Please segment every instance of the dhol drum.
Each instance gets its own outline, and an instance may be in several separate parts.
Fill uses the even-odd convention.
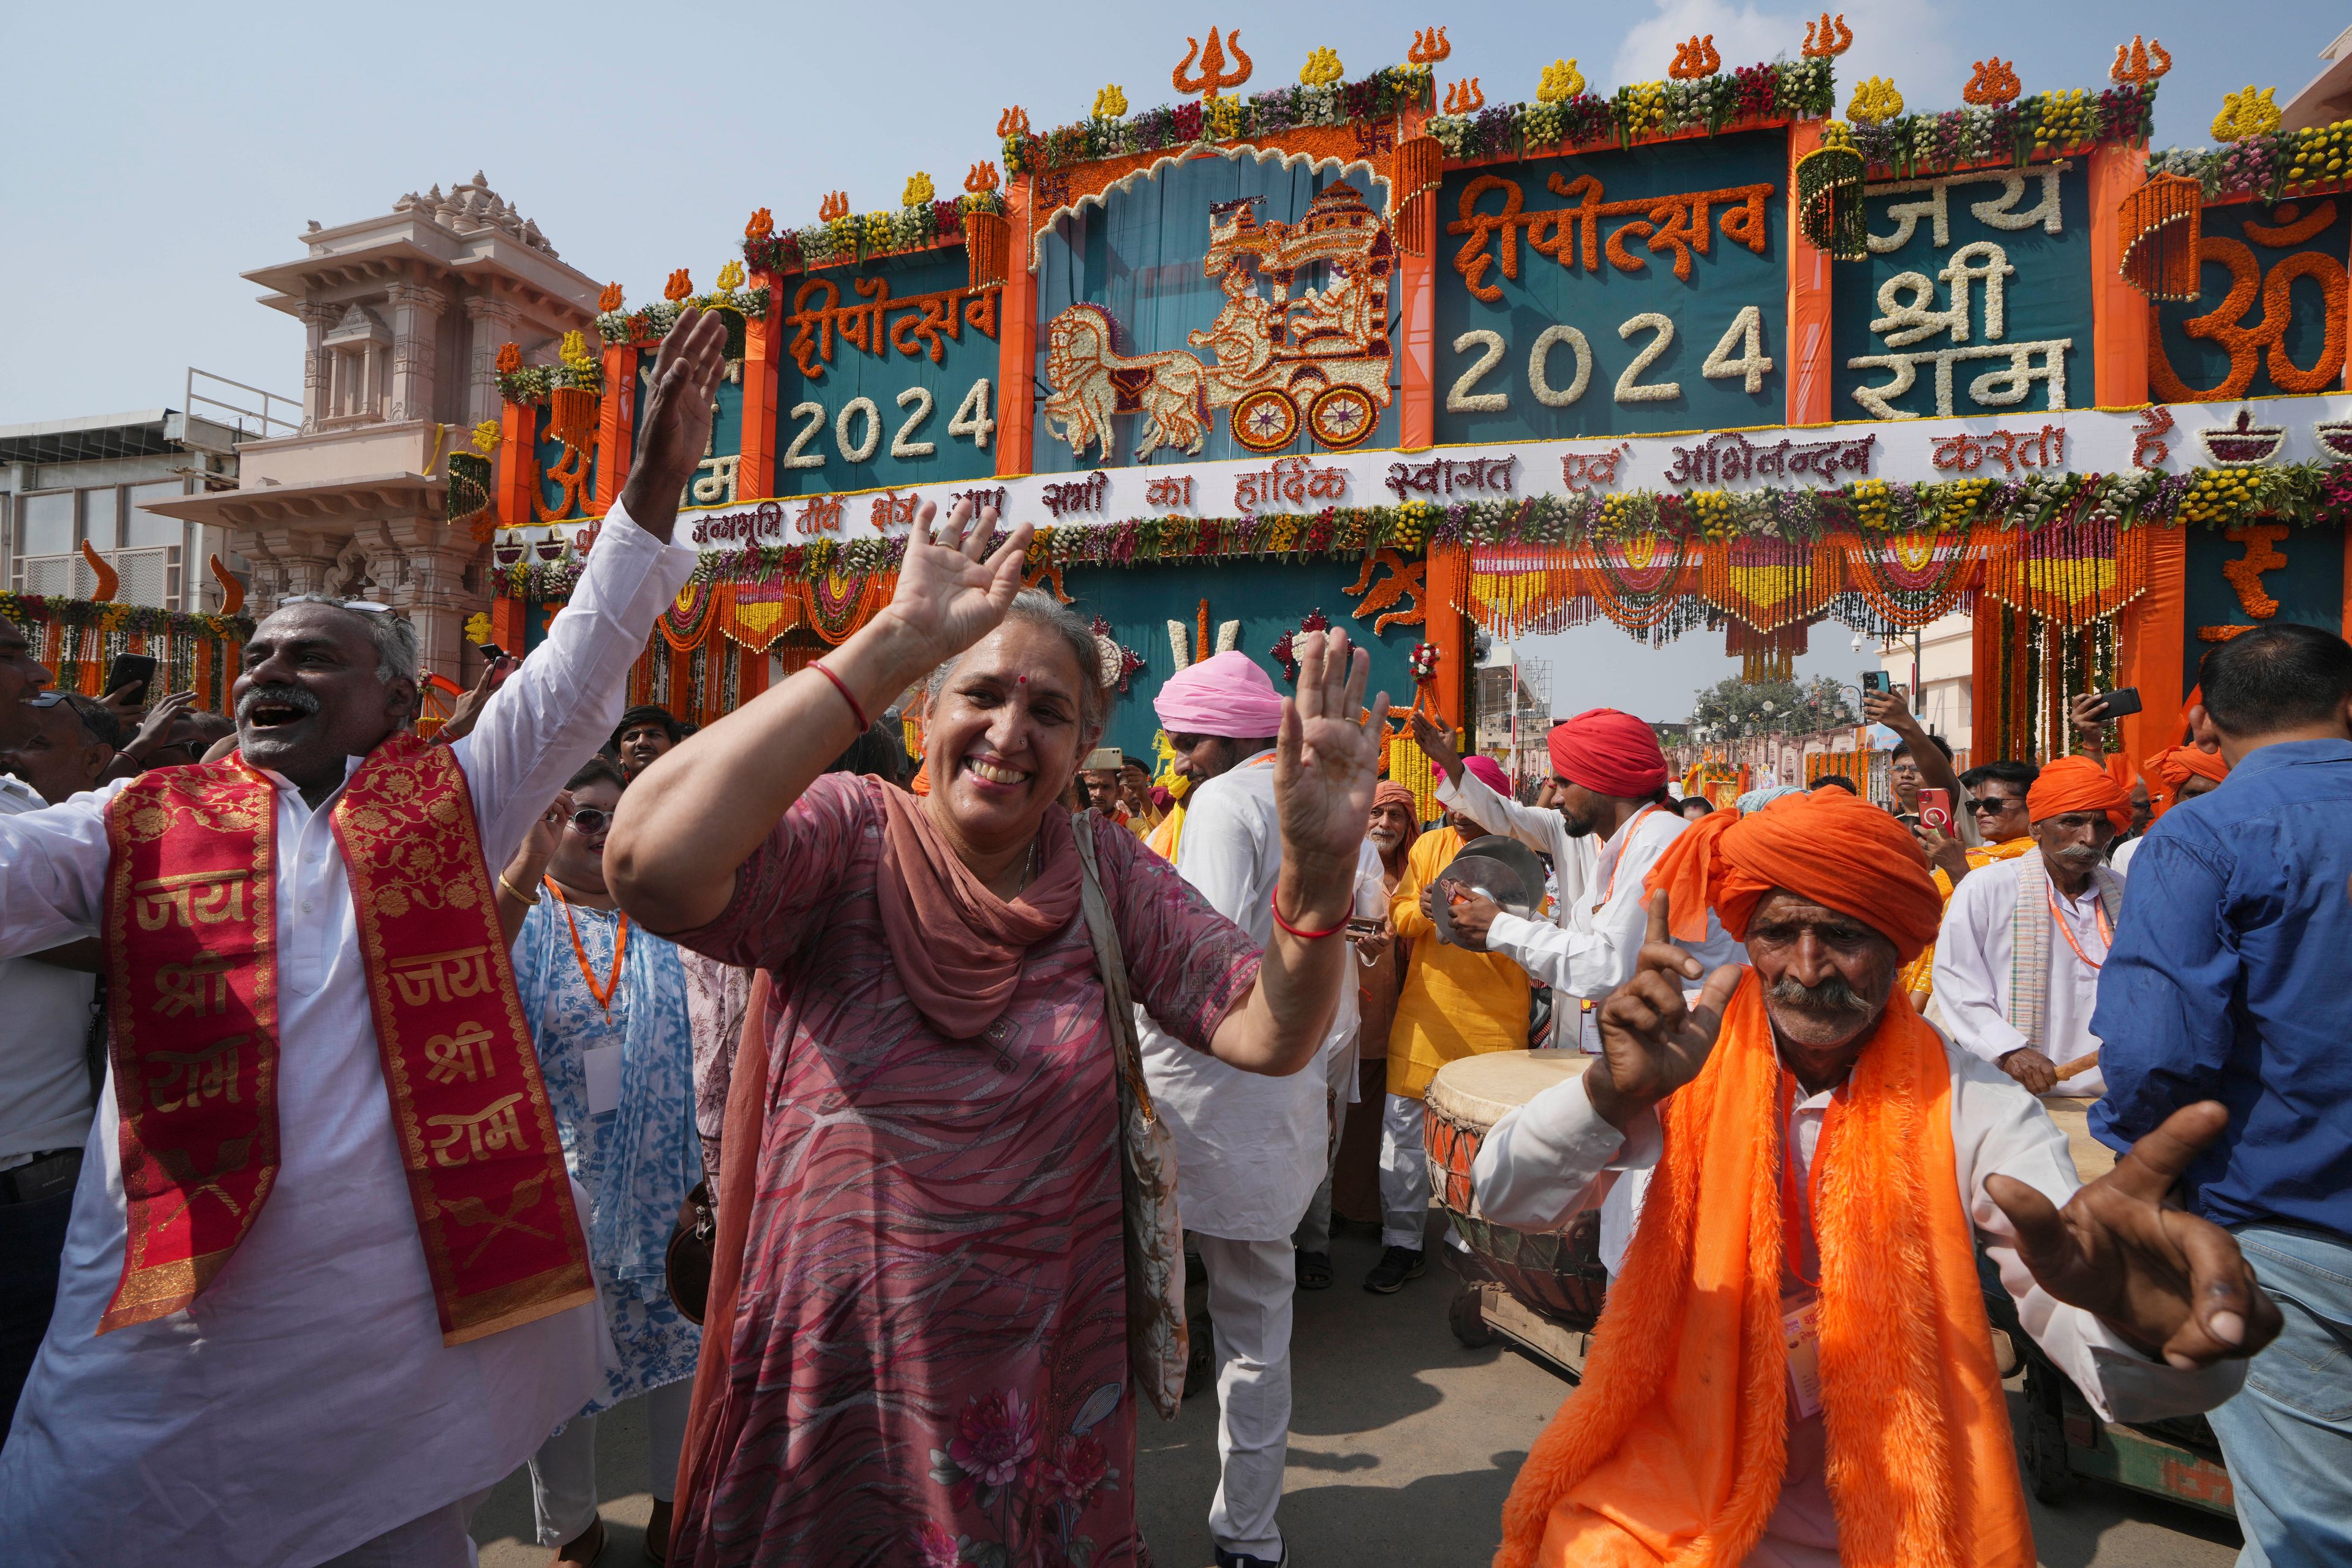
[[[1542,1320],[1580,1333],[1591,1330],[1602,1307],[1609,1278],[1598,1257],[1598,1210],[1584,1213],[1563,1233],[1531,1233],[1495,1224],[1480,1215],[1475,1199],[1471,1170],[1486,1135],[1502,1116],[1549,1088],[1580,1074],[1593,1058],[1571,1052],[1519,1050],[1480,1054],[1441,1067],[1426,1092],[1425,1142],[1434,1194],[1485,1276]]]

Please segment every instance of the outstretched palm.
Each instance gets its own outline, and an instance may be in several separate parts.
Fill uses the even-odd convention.
[[[1385,691],[1374,699],[1368,723],[1361,714],[1370,663],[1367,653],[1352,650],[1346,632],[1335,630],[1301,636],[1294,645],[1299,666],[1297,697],[1285,702],[1275,766],[1275,779],[1286,857],[1302,861],[1302,869],[1318,869],[1335,875],[1354,866],[1369,817],[1388,704]]]
[[[1022,587],[1021,567],[1033,530],[1024,523],[992,554],[988,548],[998,519],[993,507],[982,511],[975,525],[970,500],[958,500],[950,510],[943,533],[935,541],[930,529],[937,510],[928,502],[922,507],[908,542],[895,595],[886,612],[923,668],[947,661],[976,643],[998,625]]]
[[[1597,1015],[1603,1062],[1586,1078],[1587,1091],[1600,1114],[1622,1130],[1632,1117],[1659,1102],[1698,1076],[1717,1040],[1725,1011],[1745,972],[1741,965],[1727,964],[1707,974],[1696,1005],[1687,1000],[1683,987],[1700,977],[1700,963],[1672,941],[1669,895],[1661,889],[1647,900],[1647,930],[1633,977],[1605,998]]]

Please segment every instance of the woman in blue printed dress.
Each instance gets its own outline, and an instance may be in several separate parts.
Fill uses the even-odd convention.
[[[616,910],[603,878],[603,842],[625,784],[615,766],[598,756],[576,773],[502,876],[498,896],[509,930],[520,929],[513,953],[518,985],[572,1174],[589,1194],[588,1237],[617,1361],[585,1411],[549,1438],[530,1462],[539,1542],[558,1547],[554,1563],[593,1563],[605,1542],[593,1471],[596,1414],[643,1394],[651,1435],[648,1485],[656,1500],[646,1545],[656,1563],[667,1558],[669,1509],[701,1332],[669,1300],[663,1275],[667,1245],[686,1197],[703,1171],[695,1121],[691,1032],[679,950]]]

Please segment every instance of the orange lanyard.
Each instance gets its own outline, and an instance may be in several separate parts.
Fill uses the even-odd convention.
[[[2077,957],[2095,973],[2103,968],[2103,960],[2093,961],[2084,951],[2061,910],[2053,886],[2045,884],[2045,895],[2053,921]],[[2105,950],[2111,952],[2113,933],[2105,912],[2103,900],[2099,900],[2095,883],[2091,889],[2095,923]]]
[[[1780,1178],[1785,1267],[1790,1274],[1809,1289],[1820,1290],[1820,1277],[1807,1277],[1801,1268],[1801,1239],[1819,1209],[1819,1194],[1823,1157],[1820,1141],[1801,1194],[1794,1176],[1796,1140],[1791,1125],[1796,1105],[1797,1084],[1786,1067],[1780,1068],[1780,1089],[1778,1101],[1782,1145]],[[1826,1115],[1821,1139],[1827,1139]],[[1816,1236],[1814,1248],[1819,1265],[1819,1243]]]
[[[1616,860],[1612,865],[1609,879],[1601,900],[1591,907],[1596,914],[1606,906],[1613,893],[1614,883],[1625,855],[1630,851],[1632,837],[1641,821],[1648,815],[1662,808],[1654,803],[1643,807],[1627,824],[1624,830],[1624,837]]]
[[[610,974],[601,987],[585,952],[570,901],[551,878],[546,878],[545,884],[563,910],[576,962],[591,994],[608,1014],[622,973],[629,929],[628,919],[625,912],[619,914]]]

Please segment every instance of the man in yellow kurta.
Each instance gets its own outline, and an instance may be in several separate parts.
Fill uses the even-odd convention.
[[[1969,871],[2013,858],[2034,847],[2026,799],[2039,771],[2032,763],[1999,761],[1970,769],[1960,777],[1967,796],[1957,805],[1972,816],[1982,843],[1963,846],[1952,837],[1922,835],[1932,878],[1947,906],[1958,883]],[[1917,1011],[1926,1011],[1931,994],[1935,945],[1931,941],[1915,962],[1904,967],[1898,983]]]
[[[1390,913],[1398,942],[1409,943],[1408,974],[1390,1037],[1381,1156],[1383,1257],[1365,1279],[1366,1289],[1391,1294],[1426,1270],[1423,1247],[1431,1192],[1423,1144],[1424,1095],[1437,1068],[1472,1054],[1527,1047],[1530,984],[1524,971],[1509,958],[1442,943],[1423,906],[1425,895],[1467,838],[1482,836],[1483,829],[1450,816],[1445,826],[1423,832],[1413,844],[1392,898]],[[1490,758],[1469,757],[1463,763],[1498,793],[1509,794],[1509,780]]]

